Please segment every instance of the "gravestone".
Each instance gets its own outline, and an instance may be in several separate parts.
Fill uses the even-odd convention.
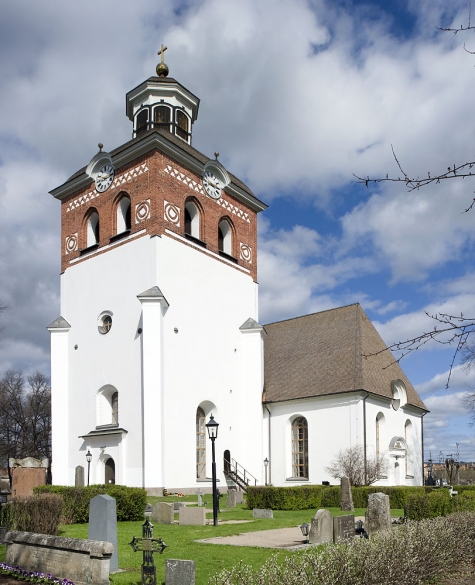
[[[188,508],[183,506],[179,510],[179,525],[206,525],[206,511],[204,507],[199,508],[197,507],[191,508],[193,507]]]
[[[110,559],[114,550],[111,543],[107,542],[69,538],[15,531],[7,532],[5,537],[6,549],[6,563],[14,567],[19,566],[28,571],[48,573],[59,579],[67,579],[77,585],[109,585]]]
[[[34,487],[46,484],[46,480],[47,470],[49,463],[48,459],[39,460],[31,457],[27,457],[22,459],[9,458],[9,465],[12,470],[12,481],[11,492],[13,496],[32,496]]]
[[[103,494],[95,497],[90,500],[89,512],[88,539],[93,540],[109,542],[113,545],[114,551],[110,560],[110,572],[117,571],[119,567],[118,560],[117,520],[116,507],[116,500],[110,496]]]
[[[79,465],[75,468],[75,486],[78,487],[82,487],[85,485],[84,480],[84,467]]]
[[[381,493],[374,493],[369,495],[365,521],[365,527],[367,532],[370,537],[374,534],[381,531],[391,529],[390,503],[388,495]]]
[[[341,495],[340,510],[343,511],[350,511],[350,512],[354,511],[354,508],[352,496],[351,485],[347,477],[341,477]]]
[[[330,510],[320,509],[316,513],[313,519],[312,518],[309,534],[309,544],[321,544],[333,542],[333,522]]]
[[[195,562],[190,560],[166,559],[166,576],[165,581],[166,585],[195,585]]]
[[[243,503],[243,492],[239,491],[236,491],[235,497],[236,499],[236,504],[239,504]]]
[[[236,507],[236,491],[234,488],[230,488],[227,492],[227,506],[228,508],[232,508]]]
[[[162,524],[174,524],[174,510],[173,505],[163,502],[158,502],[152,506],[152,512],[151,517],[152,521]]]
[[[202,506],[203,505],[202,502],[203,491],[200,488],[197,493],[198,501],[198,506]]]
[[[273,511],[270,509],[253,509],[253,517],[256,518],[267,518],[265,519],[273,518]]]
[[[355,538],[355,526],[354,515],[346,515],[333,518],[333,539],[335,543],[337,543]]]
[[[186,507],[186,503],[182,502],[174,502],[173,505],[174,511],[177,512],[182,507]]]

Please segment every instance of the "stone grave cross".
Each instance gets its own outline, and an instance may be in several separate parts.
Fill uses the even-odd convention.
[[[132,541],[129,543],[134,552],[143,552],[142,575],[142,585],[156,585],[156,568],[153,555],[157,552],[161,555],[167,546],[161,538],[153,538],[153,526],[150,522],[149,518],[151,514],[151,506],[148,504],[145,512],[146,519],[142,527],[142,538],[133,537]]]

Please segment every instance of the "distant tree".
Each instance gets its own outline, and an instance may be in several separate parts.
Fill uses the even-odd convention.
[[[0,380],[0,464],[7,467],[9,458],[22,458],[30,456],[40,459],[47,458],[51,461],[51,394],[50,381],[48,377],[38,372],[26,378],[21,372],[8,370]]]
[[[459,461],[451,457],[445,458],[446,480],[448,485],[453,485],[457,478],[458,472],[460,465]]]
[[[391,354],[391,360],[388,366],[432,341],[454,348],[446,385],[448,389],[450,382],[451,374],[456,361],[460,357],[463,364],[469,367],[475,364],[475,344],[472,340],[472,335],[475,331],[475,317],[468,316],[462,312],[455,314],[438,313],[430,314],[426,311],[426,315],[434,322],[432,328],[413,338],[396,342],[379,352],[388,351],[399,351],[399,357],[395,360]],[[388,176],[375,178],[355,176],[359,182],[367,185],[388,182],[404,183],[410,192],[433,183],[438,184],[446,180],[456,179],[475,178],[475,161],[447,165],[447,170],[441,173],[433,173],[429,172],[416,176],[406,174],[391,144],[392,153],[400,172],[397,176]],[[461,32],[475,30],[475,26],[471,25],[471,1],[469,7],[468,24],[459,28],[449,28],[437,27],[440,31],[451,32],[456,35]],[[475,204],[475,198],[472,199],[463,212],[470,212]],[[475,51],[469,51],[464,45],[464,49],[471,54],[475,54]]]
[[[387,472],[387,464],[384,458],[366,457],[366,467],[365,465],[364,450],[362,445],[359,445],[340,450],[337,456],[325,470],[335,479],[340,479],[347,476],[352,486],[358,486],[371,485]]]

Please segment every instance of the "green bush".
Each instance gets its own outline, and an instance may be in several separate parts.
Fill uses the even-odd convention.
[[[63,500],[62,517],[63,524],[80,523],[87,523],[89,518],[89,503],[92,498],[101,494],[106,494],[112,497],[116,500],[117,517],[118,521],[126,521],[139,520],[143,519],[146,502],[146,490],[139,488],[135,488],[119,485],[95,485],[84,487],[56,486],[47,485],[34,488],[34,493],[39,494],[52,493],[61,495]]]
[[[328,489],[318,485],[312,485],[308,486],[277,487],[269,486],[263,486],[249,487],[246,493],[247,505],[248,509],[259,508],[277,510],[297,510],[313,508],[320,508],[322,505],[321,501],[323,489]]]
[[[412,520],[421,520],[427,518],[434,518],[440,516],[445,516],[453,511],[453,505],[449,491],[442,488],[433,491],[429,493],[410,493],[404,506],[405,512],[405,517]]]
[[[453,496],[452,502],[454,511],[462,512],[467,511],[475,511],[475,490],[467,491],[462,492],[455,496]]]
[[[287,585],[303,582],[307,585],[405,585],[419,585],[454,570],[459,571],[470,569],[475,561],[475,513],[464,513],[416,522],[410,521],[406,524],[375,535],[370,540],[354,539],[344,544],[329,544],[322,548],[313,547],[301,554],[295,553],[280,561],[276,555],[272,557],[259,569],[254,571],[250,565],[241,565],[230,570],[224,570],[209,580],[209,585]]]
[[[40,494],[31,496],[18,496],[10,498],[8,502],[1,507],[0,520],[1,524],[9,530],[23,531],[40,534],[57,535],[61,521],[63,500],[61,496],[57,494]]]

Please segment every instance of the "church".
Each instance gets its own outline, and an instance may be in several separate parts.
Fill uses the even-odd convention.
[[[257,215],[268,207],[219,162],[219,152],[210,158],[192,147],[192,128],[198,116],[200,99],[168,74],[163,44],[155,75],[126,94],[126,112],[132,126],[132,139],[108,153],[101,144],[89,163],[50,193],[61,202],[61,315],[48,326],[51,338],[52,416],[52,478],[55,485],[74,485],[84,472],[88,483],[115,483],[144,488],[152,495],[161,495],[163,489],[188,493],[211,491],[211,446],[206,427],[212,416],[219,425],[215,444],[219,488],[223,491],[231,483],[242,485],[303,485],[334,481],[325,470],[341,449],[361,445],[365,459],[384,459],[385,465],[377,485],[421,485],[423,481],[423,417],[428,411],[397,362],[385,368],[388,358],[384,343],[358,303],[267,325],[259,324]]]

